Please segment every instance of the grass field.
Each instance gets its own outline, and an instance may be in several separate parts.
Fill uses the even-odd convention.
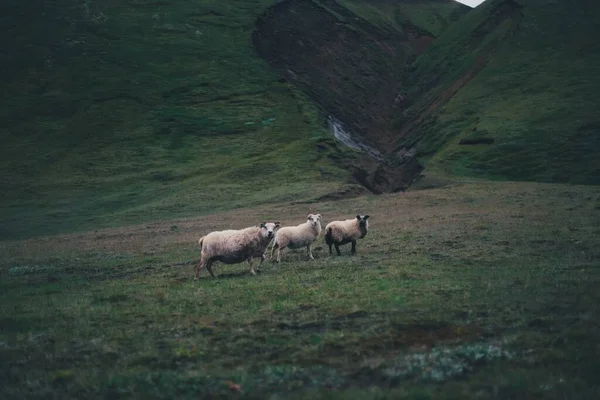
[[[257,55],[250,38],[255,20],[274,0],[197,2],[192,0],[140,1],[59,0],[52,2],[10,0],[0,3],[0,50],[2,97],[0,101],[0,193],[0,238],[16,238],[181,217],[267,202],[313,197],[337,191],[348,179],[349,174],[328,156],[339,154],[325,122],[307,98],[291,85],[278,81],[278,75]]]
[[[319,203],[279,203],[199,217],[0,243],[0,388],[2,398],[105,398],[109,397],[180,398],[403,398],[407,399],[510,398],[598,398],[600,274],[600,188],[552,184],[471,181],[453,183],[442,188]],[[330,257],[320,237],[313,262],[301,251],[289,251],[280,265],[266,263],[258,276],[249,276],[246,264],[216,266],[217,277],[192,281],[194,263],[199,257],[197,239],[208,231],[277,219],[286,224],[301,223],[309,211],[323,214],[324,222],[362,212],[371,215],[370,233],[358,243],[358,254],[351,256],[347,245],[341,257]]]
[[[356,154],[338,148],[326,129],[326,118],[299,88],[283,80],[258,54],[251,37],[257,20],[276,0],[195,1],[191,0],[143,1],[57,0],[53,2],[8,0],[0,3],[0,53],[2,96],[0,100],[0,193],[0,239],[13,239],[199,215],[253,205],[299,199],[310,201],[342,190],[352,180],[348,165]],[[600,80],[596,19],[598,6],[590,2],[526,0],[489,0],[457,21],[465,9],[449,1],[401,2],[393,7],[386,2],[308,0],[303,3],[318,11],[309,22],[329,21],[299,31],[288,43],[303,43],[313,35],[329,38],[329,30],[349,39],[349,46],[320,61],[334,72],[304,84],[336,106],[341,120],[359,119],[367,136],[383,135],[380,150],[398,149],[393,160],[402,164],[407,153],[416,154],[431,173],[499,179],[548,181],[595,184],[599,182],[597,105]],[[440,36],[403,75],[411,56],[398,53],[393,61],[360,33],[364,26],[373,38],[398,44],[395,37],[407,23]],[[467,84],[404,136],[403,130],[444,93],[484,54],[488,64]],[[493,145],[459,146],[460,138],[493,137]],[[341,21],[320,17],[345,14]],[[374,84],[383,75],[384,85]]]
[[[597,16],[600,10],[598,3],[568,0],[549,3],[542,0],[488,0],[451,26],[415,62],[407,91],[416,93],[422,91],[412,107],[397,113],[397,125],[400,130],[411,115],[421,119],[409,137],[401,137],[399,142],[413,143],[419,137],[419,155],[429,171],[434,173],[498,179],[587,184],[600,184],[600,159],[596,155],[600,142],[598,114],[600,79],[600,47],[595,39],[598,31]],[[459,145],[460,139],[494,138],[493,144],[469,146]],[[454,95],[444,100],[455,89]]]

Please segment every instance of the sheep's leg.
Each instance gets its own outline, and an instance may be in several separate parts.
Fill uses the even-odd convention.
[[[253,264],[253,256],[250,256],[248,259],[248,261],[250,265],[250,272],[252,275],[256,275],[256,272],[254,271]]]
[[[278,251],[279,247],[279,244],[274,242],[273,247],[272,245],[271,251],[270,260],[272,260],[274,255],[274,253],[277,248]]]
[[[214,261],[211,260],[207,262],[206,267],[209,273],[213,278],[217,276],[213,273],[212,266],[212,265]]]
[[[277,256],[276,260],[279,264],[281,260],[281,256],[285,247],[283,246],[278,246],[277,251]]]
[[[199,278],[200,273],[201,269],[207,266],[207,263],[204,257],[203,256],[197,265],[194,280],[198,280]],[[210,273],[210,270],[209,271]]]
[[[351,252],[354,254],[356,253],[356,242],[355,240],[353,241],[352,242]]]
[[[332,249],[332,244],[330,243],[328,243],[330,255],[331,255],[333,254]]]
[[[312,252],[312,247],[311,249],[312,244],[309,244],[307,247],[307,254],[311,260],[315,260],[314,259]]]
[[[257,268],[257,272],[260,272],[261,268],[262,265],[266,257],[265,258],[265,253],[263,253],[263,255],[262,253],[260,257],[261,259],[261,260],[258,267]]]
[[[334,243],[334,245],[336,249],[337,255],[340,256],[341,256],[341,251],[340,253],[339,245],[336,243]]]

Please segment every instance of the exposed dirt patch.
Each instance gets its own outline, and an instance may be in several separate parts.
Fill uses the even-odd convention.
[[[432,42],[432,34],[408,23],[403,23],[403,32],[384,32],[331,0],[326,0],[319,3],[307,0],[288,0],[276,4],[257,20],[252,39],[260,55],[281,73],[282,77],[300,87],[329,115],[339,119],[351,131],[365,138],[384,154],[387,149],[386,145],[395,134],[391,126],[391,122],[405,78],[405,72],[410,62]],[[405,189],[421,169],[413,155],[399,165],[378,162],[367,156],[350,166],[355,180],[374,193],[393,192]]]
[[[440,66],[416,80],[415,73],[410,66],[417,56],[425,51],[435,39],[434,35],[406,21],[402,22],[402,31],[383,31],[331,0],[316,2],[305,0],[287,0],[276,4],[257,20],[252,39],[260,55],[281,73],[282,77],[303,89],[327,114],[343,122],[350,132],[362,136],[384,156],[382,163],[366,156],[348,166],[354,179],[375,194],[402,191],[414,181],[422,169],[416,158],[418,145],[428,130],[437,112],[484,68],[498,43],[499,38],[485,44],[485,39],[500,25],[511,19],[513,26],[508,35],[518,27],[521,6],[511,0],[498,2],[488,18],[475,28],[467,39],[467,51],[475,50],[484,43],[484,47],[478,50],[471,65],[454,81],[443,83],[446,66]],[[394,127],[393,122],[403,111],[407,111],[405,120]],[[490,144],[487,138],[482,142],[464,144]]]

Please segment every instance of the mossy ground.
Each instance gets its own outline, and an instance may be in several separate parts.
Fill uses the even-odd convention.
[[[571,42],[572,34],[555,41],[565,24],[548,24],[566,15],[561,2],[523,9],[525,24],[516,35],[523,47],[514,55],[501,45],[486,67],[425,128],[438,127],[426,141],[428,177],[418,184],[435,189],[327,202],[317,201],[323,194],[342,193],[349,174],[333,161],[349,157],[328,138],[316,109],[298,90],[281,81],[255,53],[249,38],[256,18],[274,1],[191,2],[182,0],[114,2],[63,0],[52,2],[4,1],[1,6],[3,86],[1,105],[0,190],[0,388],[3,398],[196,398],[200,397],[307,398],[598,398],[600,192],[597,187],[455,179],[456,174],[485,178],[545,179],[593,183],[596,121],[590,117],[597,85],[593,25],[573,23],[569,32],[588,33],[588,40]],[[296,225],[310,212],[322,213],[325,222],[362,213],[371,214],[371,233],[358,243],[358,254],[330,258],[322,242],[315,250],[316,261],[306,261],[303,251],[288,252],[281,265],[266,263],[260,276],[249,276],[246,265],[216,266],[220,278],[192,281],[198,237],[215,229],[244,227],[268,219]],[[442,84],[450,83],[470,62],[468,53],[455,71],[443,53],[425,52],[415,66],[415,76],[443,64]],[[497,147],[457,148],[450,140],[475,133],[496,135]],[[592,14],[591,2],[568,10],[584,22]],[[478,14],[468,14],[467,24],[448,32],[459,36],[476,25]],[[533,31],[548,25],[556,26],[542,43]],[[455,56],[465,43],[460,40],[443,50]],[[542,64],[543,49],[561,49]],[[503,36],[494,29],[489,40]]]
[[[198,2],[185,0],[112,2],[108,1],[59,0],[55,2],[7,1],[0,6],[2,34],[2,98],[0,102],[0,133],[4,141],[0,149],[0,238],[14,238],[193,215],[261,203],[291,199],[311,199],[337,190],[348,181],[348,173],[329,157],[341,154],[327,131],[327,125],[314,106],[292,86],[283,82],[254,51],[251,36],[255,20],[273,1]]]
[[[418,92],[425,88],[415,105],[398,115],[397,125],[400,129],[412,114],[419,117],[428,106],[436,110],[421,120],[410,138],[401,138],[411,144],[419,136],[419,156],[431,174],[479,177],[489,179],[526,180],[588,184],[600,184],[600,162],[596,155],[600,145],[598,113],[600,82],[600,49],[596,40],[598,25],[594,17],[599,13],[598,4],[569,1],[549,3],[536,0],[488,0],[451,26],[416,60],[411,73],[411,86],[406,90]],[[460,139],[494,138],[493,144],[468,146],[459,145]],[[439,99],[454,88],[460,88],[449,100]]]
[[[99,397],[190,398],[207,397],[288,398],[593,398],[599,391],[597,379],[598,307],[600,216],[597,206],[600,191],[592,187],[523,183],[455,183],[443,188],[330,202],[261,206],[202,217],[1,243],[0,342],[3,398],[50,397]],[[264,219],[279,219],[285,224],[300,223],[308,212],[320,212],[325,222],[361,212],[371,214],[371,230],[353,257],[346,246],[341,257],[329,257],[321,238],[315,252],[316,261],[307,261],[303,251],[288,251],[280,265],[266,263],[258,276],[249,276],[246,264],[216,266],[219,277],[212,280],[205,271],[199,281],[193,281],[193,264],[198,258],[197,238],[211,230],[250,225]]]

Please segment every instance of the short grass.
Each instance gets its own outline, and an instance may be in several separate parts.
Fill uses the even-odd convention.
[[[287,203],[236,210],[200,217],[0,243],[0,385],[3,398],[96,398],[119,397],[154,398],[394,398],[417,399],[442,398],[597,398],[599,322],[600,236],[600,190],[596,187],[526,183],[456,182],[443,188],[320,203]],[[249,276],[246,265],[217,265],[215,280],[205,272],[197,283],[192,280],[199,236],[216,229],[246,226],[265,219],[279,219],[286,225],[302,222],[308,212],[320,212],[326,221],[359,213],[371,214],[371,230],[352,257],[346,245],[341,257],[329,257],[321,238],[315,252],[316,261],[307,261],[303,251],[289,251],[280,265],[266,263],[258,276]]]
[[[4,1],[0,7],[2,86],[0,105],[0,133],[4,142],[0,149],[0,238],[13,238],[205,213],[252,204],[321,195],[336,190],[349,175],[327,157],[336,149],[316,108],[292,86],[278,81],[278,77],[256,53],[250,40],[255,20],[274,0],[200,2],[187,0],[157,1],[131,1],[63,0],[45,2],[27,1]],[[328,144],[317,151],[317,142],[329,140]]]
[[[458,2],[445,1],[407,2],[370,1],[360,0],[339,0],[340,4],[368,21],[379,28],[385,30],[395,30],[400,32],[404,32],[403,24],[408,23],[434,35],[436,37],[440,35],[449,25],[464,15],[470,9]]]
[[[430,173],[468,176],[499,179],[600,184],[600,163],[596,153],[600,147],[598,112],[600,81],[600,53],[597,40],[598,26],[595,17],[599,11],[597,3],[561,2],[488,0],[452,26],[414,63],[409,92],[424,90],[413,107],[398,116],[398,127],[435,103],[440,107],[428,119],[422,120],[413,133],[420,138],[419,148]],[[446,103],[439,98],[440,94],[459,84],[478,64],[486,65]],[[460,139],[486,137],[495,139],[492,145],[458,146]],[[406,142],[415,142],[413,137]]]

